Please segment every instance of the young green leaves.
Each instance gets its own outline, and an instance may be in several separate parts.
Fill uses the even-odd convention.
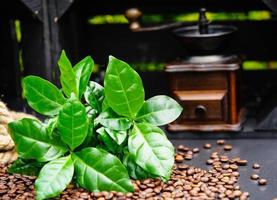
[[[90,56],[88,56],[75,65],[72,69],[72,67],[71,63],[67,57],[64,51],[63,50],[58,63],[61,73],[60,78],[63,92],[67,97],[71,97],[71,93],[73,93],[80,99],[82,96],[85,90],[92,72],[94,66],[94,62]]]
[[[39,113],[44,115],[51,116],[58,114],[62,106],[65,102],[66,101],[63,95],[59,89],[54,85],[48,81],[36,76],[29,76],[25,78],[24,78],[22,82],[23,90],[23,96],[27,99],[28,103],[33,109]]]
[[[146,171],[154,175],[159,176],[167,180],[169,179],[174,161],[174,149],[171,143],[167,139],[165,135],[161,129],[150,124],[145,123],[135,124],[130,135],[128,142],[128,148],[131,156],[133,156],[135,162]]]
[[[60,158],[52,161],[48,163],[42,168],[38,177],[35,182],[36,194],[36,198],[37,200],[41,200],[54,197],[60,194],[66,187],[71,181],[73,176],[74,170],[74,165],[70,155],[69,156]]]
[[[104,81],[105,94],[107,101],[109,105],[117,114],[128,117],[134,119],[138,111],[141,107],[144,101],[144,90],[143,86],[142,81],[136,71],[135,71],[126,63],[111,56],[110,55],[108,65]]]
[[[173,121],[181,114],[182,110],[182,108],[176,101],[169,97],[164,95],[160,95],[151,98],[144,102],[143,106],[142,107],[138,113],[136,119],[139,122],[146,122],[159,126],[165,125]]]
[[[156,126],[164,125],[173,121],[182,113],[182,107],[176,101],[164,95],[156,96],[144,102],[144,91],[141,79],[137,73],[126,63],[110,56],[104,82],[105,94],[105,100],[110,108],[100,114],[95,123],[99,123],[106,128],[97,129],[109,149],[111,149],[111,138],[118,143],[118,137],[114,137],[121,134],[115,130],[125,130],[129,133],[128,140],[128,147],[127,158],[125,155],[124,163],[132,177],[156,176],[161,177],[165,180],[169,179],[174,161],[174,149],[172,145],[167,139],[163,131]],[[133,124],[128,126],[128,121]],[[114,132],[109,132],[110,128]],[[117,112],[114,115],[113,111]],[[108,133],[110,137],[107,136]]]
[[[47,134],[46,129],[43,124],[38,121],[33,119],[28,119],[26,118],[21,120],[12,122],[8,124],[10,131],[11,135],[16,145],[17,151],[20,157],[26,159],[34,159],[40,162],[44,162],[52,160],[61,156],[67,152],[67,149],[65,145],[59,138],[51,139]]]
[[[163,131],[156,126],[164,125],[173,121],[180,115],[182,108],[177,102],[169,97],[161,95],[153,97],[144,102],[144,90],[141,78],[127,63],[110,56],[104,82],[104,88],[96,82],[89,81],[94,64],[92,59],[88,56],[82,60],[73,67],[63,50],[58,63],[61,73],[60,78],[62,89],[59,89],[54,85],[46,80],[33,76],[29,76],[23,79],[23,94],[29,104],[36,112],[51,117],[42,122],[32,119],[22,119],[9,124],[11,135],[17,147],[19,158],[8,170],[12,173],[20,173],[28,175],[39,174],[35,183],[36,199],[41,200],[54,197],[61,193],[73,179],[82,187],[94,192],[109,191],[132,192],[133,188],[129,175],[135,179],[143,179],[149,177],[160,177],[164,180],[169,180],[174,160],[174,150],[172,145],[167,139]]]
[[[60,133],[61,140],[69,146],[71,150],[73,150],[84,142],[88,132],[88,121],[86,113],[85,108],[81,102],[72,94],[71,98],[64,104],[62,110],[59,112],[58,119],[57,127]]]
[[[133,186],[129,178],[128,173],[124,166],[118,158],[110,154],[103,150],[95,148],[89,147],[91,148],[86,148],[72,155],[75,162],[75,166],[77,179],[78,184],[83,187],[91,191],[99,192],[100,191],[115,191],[126,192],[133,191]]]

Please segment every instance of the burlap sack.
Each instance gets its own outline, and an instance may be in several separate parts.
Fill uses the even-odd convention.
[[[0,101],[0,163],[2,163],[7,164],[12,162],[17,159],[17,154],[15,149],[15,145],[8,131],[8,126],[7,128],[8,123],[13,121],[16,120],[24,118],[35,118],[34,116],[19,112],[9,111],[5,104],[4,103]]]

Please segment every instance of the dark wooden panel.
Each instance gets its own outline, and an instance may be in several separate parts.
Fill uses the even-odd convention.
[[[0,19],[1,26],[0,27],[0,41],[1,45],[0,52],[0,99],[6,101],[6,100],[11,98],[11,97],[15,98],[15,97],[19,96],[19,79],[20,81],[19,72],[19,66],[18,49],[18,45],[16,41],[15,28],[13,21],[5,19]]]
[[[28,18],[32,13],[30,9],[29,10],[25,4],[19,0],[10,0],[8,1],[1,2],[0,11],[0,17],[3,18],[17,19],[20,18],[22,19],[27,17]]]

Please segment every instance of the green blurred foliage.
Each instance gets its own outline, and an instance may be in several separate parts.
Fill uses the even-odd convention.
[[[262,10],[260,11],[238,12],[219,12],[215,13],[211,12],[207,12],[207,16],[209,20],[214,21],[237,21],[250,20],[254,21],[265,20],[270,20],[272,17],[270,12],[268,11]],[[144,14],[142,17],[141,21],[144,23],[163,23],[171,21],[172,22],[194,22],[198,20],[199,13],[198,15],[197,11],[192,13],[178,14]],[[123,14],[118,16],[118,14],[116,15],[100,15],[94,16],[88,19],[88,23],[92,25],[99,24],[126,24],[129,22],[128,21]]]
[[[244,61],[242,66],[243,68],[243,70],[262,70],[277,69],[277,61],[257,61],[247,60],[249,61]]]

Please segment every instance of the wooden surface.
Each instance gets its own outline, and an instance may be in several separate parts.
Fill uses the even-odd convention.
[[[225,139],[228,144],[232,144],[233,148],[231,152],[224,152],[227,156],[234,157],[239,157],[248,161],[247,165],[239,168],[240,175],[239,180],[239,184],[242,190],[250,192],[250,200],[272,200],[273,198],[277,198],[277,189],[276,191],[277,183],[277,144],[277,140],[276,133],[271,132],[272,136],[270,138],[266,138],[259,133],[254,134],[249,134],[247,139],[240,138],[241,132],[238,133],[220,134],[211,133],[206,135],[202,134],[195,134],[194,133],[195,137],[188,137],[181,139],[172,139],[173,144],[177,146],[181,144],[190,147],[196,147],[200,148],[200,153],[197,155],[190,161],[185,161],[185,164],[191,165],[199,167],[203,169],[209,169],[209,167],[205,164],[210,155],[216,148],[218,150],[222,148],[216,145],[216,139]],[[261,177],[267,179],[268,184],[265,186],[258,186],[256,181],[251,181],[250,176],[255,173]],[[262,167],[258,170],[253,170],[252,167],[253,163],[259,163]],[[212,149],[207,150],[202,148],[205,143],[209,143],[212,144]],[[208,135],[213,138],[206,139]],[[168,134],[169,138],[171,135],[169,132]],[[187,134],[181,134],[184,136]]]

